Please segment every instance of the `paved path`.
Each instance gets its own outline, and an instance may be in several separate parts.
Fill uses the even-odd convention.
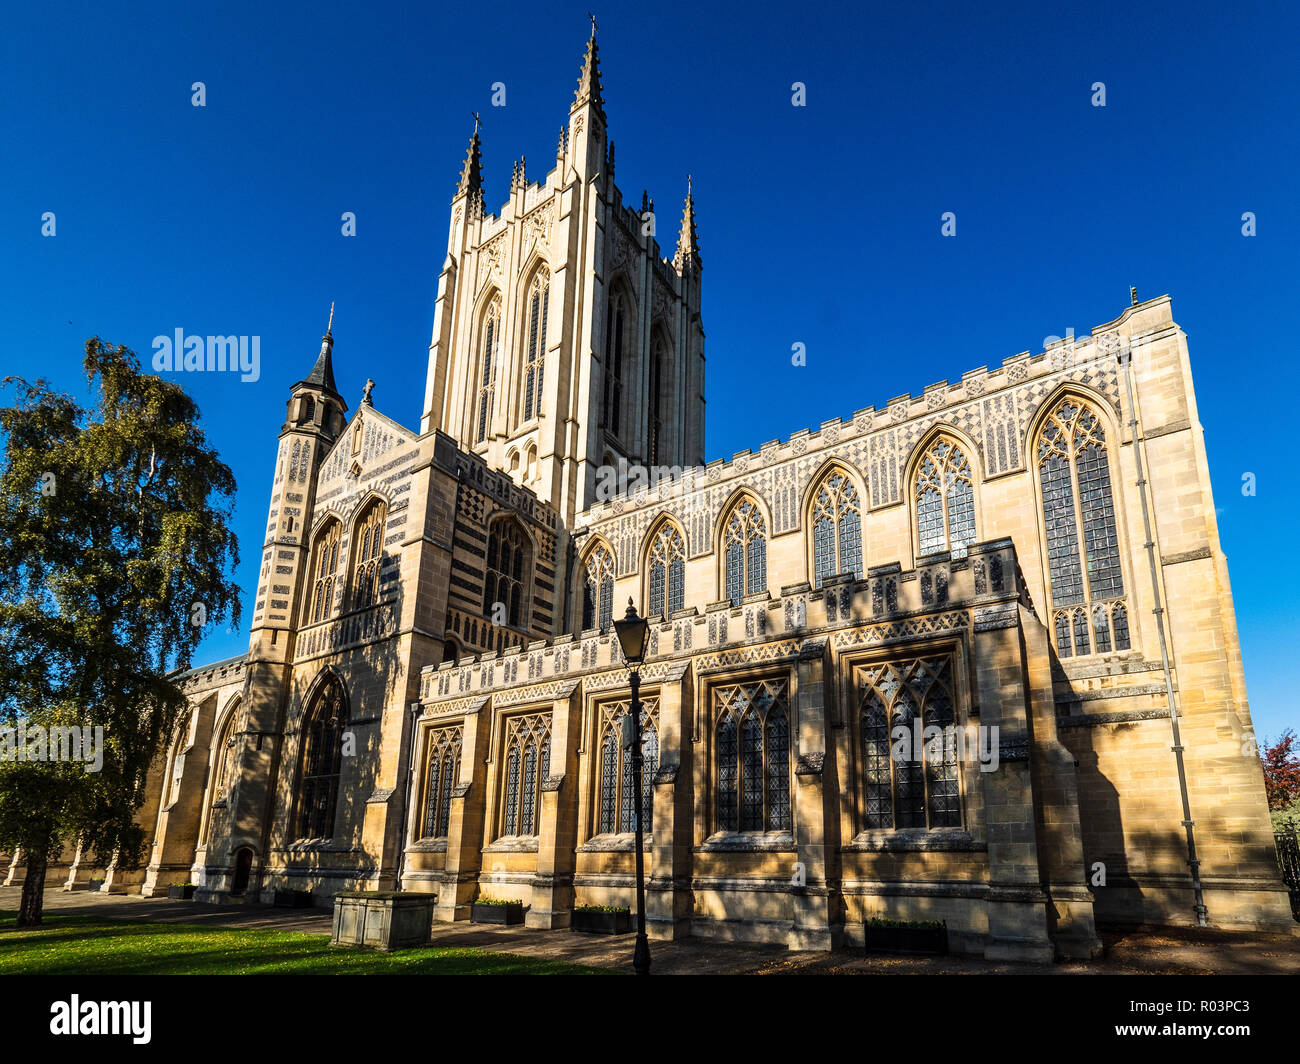
[[[871,957],[846,949],[834,953],[792,952],[780,946],[760,946],[690,940],[650,943],[655,973],[736,974],[1177,974],[1300,974],[1300,932],[1293,936],[1260,933],[1242,934],[1189,928],[1102,932],[1107,954],[1101,960],[1086,964],[1017,965],[966,958],[909,958]],[[281,909],[256,905],[203,905],[193,902],[51,890],[45,896],[46,911],[123,919],[236,928],[267,928],[329,934],[332,914],[323,910]],[[605,936],[480,925],[435,923],[431,943],[448,947],[466,947],[601,966],[630,969],[633,936]],[[0,886],[0,909],[17,910],[21,888]]]

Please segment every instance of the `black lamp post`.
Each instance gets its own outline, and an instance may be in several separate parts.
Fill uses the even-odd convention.
[[[645,913],[642,812],[643,798],[642,789],[643,755],[640,722],[641,706],[639,700],[639,669],[644,659],[649,627],[648,622],[637,614],[630,597],[624,620],[614,622],[617,637],[630,675],[631,759],[635,837],[635,860],[637,927],[633,964],[635,974],[642,975],[649,974],[651,962],[646,930]]]

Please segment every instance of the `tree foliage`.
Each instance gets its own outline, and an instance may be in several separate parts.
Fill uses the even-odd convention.
[[[144,836],[136,822],[148,769],[177,730],[186,699],[168,674],[187,667],[207,625],[239,617],[238,589],[230,578],[239,556],[230,524],[235,488],[234,476],[207,444],[196,405],[178,384],[142,372],[134,352],[93,339],[87,342],[84,368],[94,401],[88,410],[44,382],[5,378],[16,400],[0,410],[3,444],[0,478],[0,727],[66,725],[103,729],[103,770],[89,773],[82,764],[14,759],[0,762],[0,849],[21,848],[28,866],[20,924],[39,923],[45,864],[67,843],[78,844],[101,864],[138,865]]]

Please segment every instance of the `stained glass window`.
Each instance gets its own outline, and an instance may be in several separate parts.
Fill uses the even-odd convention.
[[[726,522],[724,535],[725,581],[726,595],[734,607],[739,605],[746,594],[755,594],[767,590],[766,557],[766,526],[761,512],[752,499],[744,498],[734,506]]]
[[[648,593],[650,618],[664,617],[684,607],[684,573],[685,553],[682,535],[675,525],[665,522],[654,536],[649,554]]]
[[[1115,513],[1104,427],[1095,412],[1082,401],[1067,399],[1057,405],[1040,432],[1037,445],[1054,632],[1058,655],[1062,658],[1129,649],[1129,635]]]
[[[318,689],[304,715],[301,781],[299,787],[296,838],[301,839],[324,839],[333,837],[342,757],[342,737],[346,722],[342,686],[336,678],[330,676]]]
[[[379,575],[382,553],[384,527],[387,514],[386,504],[377,499],[370,503],[358,521],[354,531],[354,540],[357,544],[354,574],[354,601],[357,608],[363,608],[374,604],[378,597]]]
[[[814,586],[820,587],[827,577],[848,572],[859,578],[863,573],[862,565],[860,500],[856,489],[844,473],[835,470],[823,480],[816,493],[811,517],[812,521],[814,556]]]
[[[621,748],[621,734],[623,719],[629,711],[630,701],[621,700],[602,704],[600,712],[601,732],[600,816],[598,830],[602,833],[625,833],[635,831],[635,808],[631,748]],[[648,834],[652,829],[653,777],[658,768],[658,698],[641,698],[641,728],[643,761],[641,785],[641,804],[642,830]]]
[[[945,550],[951,551],[954,557],[964,557],[976,537],[972,477],[969,461],[955,441],[946,435],[936,438],[926,450],[917,471],[915,483],[918,529],[918,549],[921,556]]]
[[[792,825],[790,794],[790,753],[787,680],[778,678],[714,688],[716,751],[716,824],[719,831],[791,831]]]
[[[507,719],[505,727],[505,794],[501,819],[503,836],[530,836],[538,833],[542,788],[550,770],[550,713],[518,716]]]
[[[860,692],[859,737],[862,752],[861,787],[861,820],[865,830],[946,828],[961,826],[961,802],[951,658],[935,657],[874,664],[860,668],[856,681]]]
[[[583,603],[581,628],[585,631],[597,628],[603,632],[608,631],[611,623],[612,613],[614,574],[613,558],[611,553],[603,544],[597,544],[588,555],[584,567],[585,578],[582,584]]]
[[[339,548],[341,536],[341,524],[336,520],[331,520],[317,535],[315,544],[312,571],[314,578],[312,596],[310,603],[310,621],[314,623],[328,618],[332,610],[332,601],[338,565]]]
[[[450,803],[453,788],[458,777],[462,735],[461,726],[431,730],[428,740],[427,776],[425,798],[425,811],[422,838],[439,838],[447,836],[449,828]]]

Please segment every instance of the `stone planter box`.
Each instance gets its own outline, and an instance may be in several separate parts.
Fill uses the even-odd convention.
[[[513,903],[506,905],[495,905],[483,904],[475,902],[471,908],[471,922],[494,924],[515,925],[524,923],[524,907],[522,903]]]
[[[630,933],[632,929],[632,920],[631,913],[627,911],[611,912],[574,909],[571,918],[571,929],[578,932],[608,934],[614,935]]]
[[[313,903],[312,893],[308,890],[291,890],[275,889],[273,904],[276,907],[301,908],[310,908]]]
[[[866,953],[928,955],[942,956],[948,954],[948,945],[946,921],[941,927],[875,926],[869,921],[864,924]]]
[[[331,945],[352,948],[364,947],[387,951],[424,946],[429,942],[436,894],[407,892],[346,891],[335,896]]]
[[[193,899],[197,886],[193,884],[186,885],[170,885],[168,888],[168,899],[185,900]]]

